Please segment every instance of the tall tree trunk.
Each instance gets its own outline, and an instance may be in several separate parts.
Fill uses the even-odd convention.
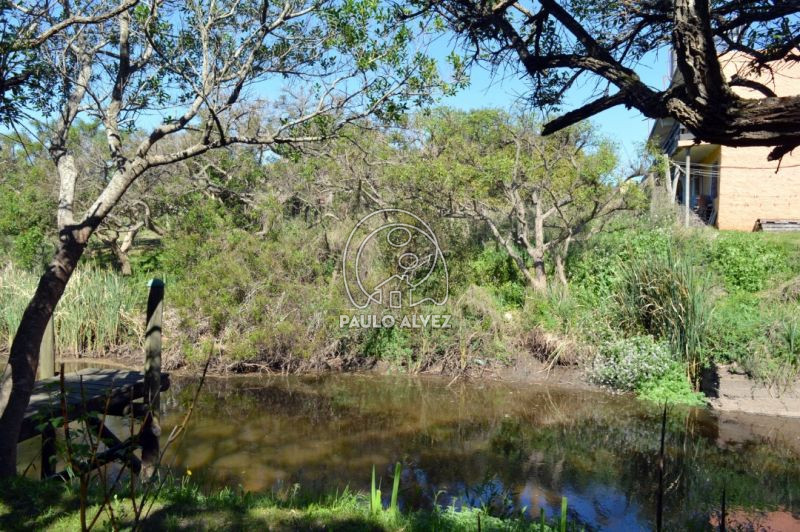
[[[32,393],[39,361],[39,349],[46,326],[83,252],[91,230],[87,227],[79,228],[72,227],[62,230],[54,258],[40,280],[33,296],[25,310],[11,346],[8,364],[11,369],[4,372],[2,385],[3,395],[8,397],[7,403],[0,406],[3,410],[0,419],[0,479],[16,475],[17,447],[22,421]]]

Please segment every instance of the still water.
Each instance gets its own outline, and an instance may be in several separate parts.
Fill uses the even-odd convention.
[[[395,461],[403,463],[400,500],[403,508],[428,508],[435,504],[483,506],[497,514],[558,514],[562,495],[568,498],[571,517],[593,529],[626,530],[652,529],[655,518],[661,414],[658,408],[627,397],[586,390],[492,382],[456,382],[431,378],[383,377],[372,375],[330,375],[314,377],[258,377],[207,379],[185,437],[171,449],[166,461],[207,487],[238,486],[246,490],[286,493],[299,489],[312,494],[328,494],[347,489],[368,491],[373,465],[388,492]],[[703,528],[720,506],[724,487],[728,512],[765,521],[777,516],[794,524],[800,510],[800,420],[714,413],[695,409],[676,409],[669,414],[666,437],[665,520],[668,529]],[[198,381],[173,377],[172,389],[161,399],[165,406],[164,437],[183,416]]]

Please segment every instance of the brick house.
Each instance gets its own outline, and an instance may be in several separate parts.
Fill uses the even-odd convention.
[[[668,188],[680,204],[687,205],[704,221],[719,228],[749,231],[753,230],[758,219],[787,219],[800,220],[800,153],[789,154],[784,157],[777,172],[778,163],[766,160],[771,147],[744,147],[740,148],[697,142],[692,134],[671,118],[656,120],[649,137],[670,158]],[[800,94],[800,64],[774,64],[774,79],[768,75],[748,77],[767,85],[779,96]],[[735,54],[727,54],[720,58],[727,79],[745,70],[746,57]],[[744,97],[759,98],[764,95],[752,89],[737,86],[732,89]],[[681,75],[673,69],[673,81]]]

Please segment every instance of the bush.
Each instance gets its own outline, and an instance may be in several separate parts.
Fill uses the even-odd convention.
[[[640,398],[657,403],[683,404],[691,406],[702,406],[706,404],[703,394],[693,391],[690,381],[680,364],[672,364],[666,372],[655,379],[643,381],[636,389],[637,394]]]
[[[741,363],[749,358],[753,341],[763,335],[763,331],[771,319],[766,309],[762,307],[760,300],[756,295],[745,292],[738,292],[720,301],[711,317],[711,321],[705,339],[705,348],[709,358],[722,363],[735,362]]]
[[[609,342],[603,345],[595,357],[589,370],[590,381],[624,391],[631,391],[636,389],[644,383],[658,379],[667,373],[676,364],[669,348],[665,343],[657,341],[652,336],[636,336]]]
[[[188,343],[199,343],[212,338],[222,349],[223,355],[235,361],[253,361],[278,366],[295,356],[302,358],[322,350],[332,335],[332,290],[326,277],[329,273],[328,258],[319,234],[311,236],[301,224],[287,223],[276,235],[261,238],[242,230],[229,228],[210,232],[195,254],[175,290],[174,300],[181,318],[181,328]],[[186,247],[187,241],[194,242],[193,235],[187,235],[167,244],[167,253]]]
[[[480,286],[485,286],[491,289],[499,305],[505,308],[522,308],[525,302],[526,283],[517,266],[507,252],[491,247],[486,247],[477,257],[469,262],[467,270],[472,282]]]
[[[655,255],[666,255],[671,245],[672,237],[668,228],[646,226],[629,228],[597,234],[584,248],[577,247],[567,262],[567,273],[571,281],[595,297],[610,297],[623,277],[625,264]]]
[[[745,369],[750,375],[766,384],[780,393],[791,387],[800,373],[800,322],[796,316],[799,309],[794,307],[792,314],[775,320],[766,329],[763,335],[750,344],[753,353],[742,361]]]
[[[770,276],[788,269],[787,258],[783,248],[758,233],[721,233],[712,246],[712,263],[714,268],[724,279],[726,287],[732,291],[740,290],[754,292],[763,289],[768,283]]]

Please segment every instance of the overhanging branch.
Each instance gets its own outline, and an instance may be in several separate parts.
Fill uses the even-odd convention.
[[[625,96],[621,91],[613,95],[601,97],[577,109],[570,111],[559,117],[545,124],[542,130],[542,135],[549,135],[589,118],[601,112],[621,104],[625,103]]]

